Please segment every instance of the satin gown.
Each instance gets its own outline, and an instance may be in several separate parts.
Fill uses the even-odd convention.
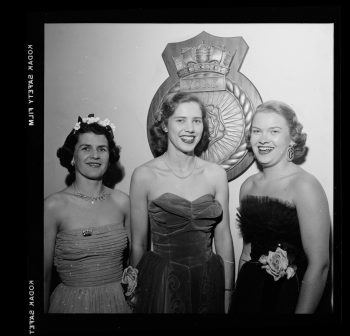
[[[240,230],[245,242],[251,243],[251,260],[244,263],[239,272],[234,293],[232,299],[230,313],[288,313],[293,314],[296,306],[302,279],[307,265],[306,257],[302,245],[299,223],[295,206],[289,203],[275,198],[255,196],[248,196],[242,200],[237,217]],[[279,247],[286,251],[289,263],[297,267],[296,274],[289,279],[285,276],[275,281],[272,275],[266,272],[259,260],[262,255],[268,255],[269,251],[274,252]]]
[[[128,240],[127,234],[122,223],[90,228],[91,232],[83,234],[83,229],[63,230],[58,233],[56,239],[54,262],[60,278],[62,282],[55,288],[50,298],[49,313],[131,313],[130,309],[125,300],[124,294],[120,282],[122,275]]]
[[[136,293],[136,313],[224,313],[224,270],[222,258],[212,252],[212,241],[215,228],[222,218],[222,208],[219,202],[215,200],[213,195],[207,193],[193,201],[190,201],[171,193],[165,193],[149,203],[148,209],[153,247],[153,251],[146,252],[137,266],[139,270],[139,278]]]

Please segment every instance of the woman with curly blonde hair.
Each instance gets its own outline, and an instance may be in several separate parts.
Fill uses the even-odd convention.
[[[294,162],[305,155],[306,135],[292,108],[283,102],[269,101],[258,106],[252,120],[251,128],[246,141],[254,154],[260,169],[258,173],[246,179],[240,188],[240,204],[237,217],[243,239],[243,250],[240,258],[239,271],[231,307],[231,313],[243,312],[250,313],[314,313],[321,299],[326,283],[329,266],[329,252],[330,218],[328,203],[324,190],[316,178]]]

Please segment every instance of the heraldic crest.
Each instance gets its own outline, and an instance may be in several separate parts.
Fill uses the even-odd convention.
[[[209,148],[201,155],[201,158],[219,164],[226,170],[229,182],[243,173],[250,166],[254,159],[252,153],[248,150],[245,136],[250,127],[252,118],[256,108],[262,101],[257,89],[244,75],[239,72],[240,67],[249,48],[242,37],[221,38],[203,32],[194,38],[178,43],[168,43],[162,55],[170,76],[162,84],[154,96],[148,112],[147,125],[148,139],[152,153],[155,155],[150,138],[149,129],[155,121],[164,98],[169,94],[179,91],[192,92],[200,98],[206,107],[210,136]]]

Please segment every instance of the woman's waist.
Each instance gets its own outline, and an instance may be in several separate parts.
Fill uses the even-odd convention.
[[[72,286],[93,286],[100,285],[121,280],[122,276],[123,270],[122,264],[108,263],[99,263],[89,264],[73,263],[69,264],[56,264],[57,271],[62,281],[66,284]]]
[[[74,281],[71,280],[73,279],[61,279],[62,282],[58,285],[60,286],[64,286],[68,291],[68,289],[72,290],[72,291],[77,289],[89,291],[90,290],[97,290],[100,288],[112,288],[116,286],[121,286],[121,278],[118,279],[112,278],[108,279],[99,279],[99,281],[92,281],[91,278],[89,282],[88,280],[82,281],[78,281],[78,278]]]
[[[305,253],[301,245],[293,242],[287,242],[283,241],[283,242],[278,241],[264,242],[256,242],[252,241],[251,244],[251,251],[250,256],[252,261],[258,261],[263,256],[267,256],[272,255],[276,253],[281,253],[279,254],[284,255],[291,261],[297,261],[302,262],[305,258]]]
[[[214,254],[211,247],[200,245],[194,245],[196,244],[188,245],[164,244],[153,244],[153,252],[170,262],[174,262],[180,264],[191,266],[192,265],[199,264],[205,262],[213,256]]]

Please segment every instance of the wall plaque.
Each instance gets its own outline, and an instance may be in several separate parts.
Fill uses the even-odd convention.
[[[210,134],[210,141],[207,151],[202,154],[203,159],[219,164],[226,170],[228,181],[233,180],[247,170],[254,160],[252,153],[248,151],[245,139],[245,135],[251,124],[251,120],[256,108],[262,101],[256,88],[239,70],[249,47],[242,37],[233,37],[225,38],[214,36],[203,32],[193,38],[182,42],[168,43],[162,55],[167,68],[169,76],[158,89],[153,98],[148,112],[147,125],[148,141],[153,155],[155,155],[150,138],[149,130],[165,97],[169,94],[179,91],[192,92],[202,100],[207,109],[207,115]]]

